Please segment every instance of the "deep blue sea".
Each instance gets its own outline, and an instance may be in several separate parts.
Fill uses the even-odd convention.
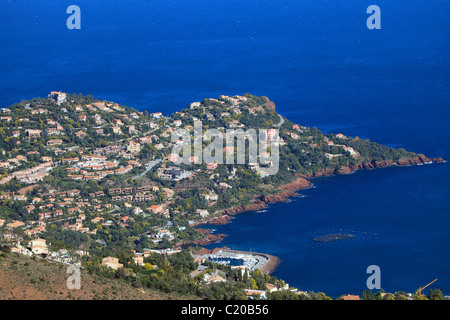
[[[450,18],[450,2],[446,0],[371,1],[351,0],[258,0],[170,0],[62,1],[0,0],[0,106],[5,107],[15,102],[37,96],[43,97],[53,90],[89,94],[142,110],[160,111],[167,115],[205,97],[249,93],[268,96],[276,103],[278,112],[299,124],[318,128],[327,134],[332,132],[365,138],[393,147],[400,147],[432,157],[450,158]],[[379,265],[381,272],[381,287],[387,291],[412,291],[437,278],[432,287],[450,294],[450,164],[446,163],[411,167],[382,169],[314,180],[315,188],[300,192],[306,196],[293,199],[290,203],[274,204],[265,212],[240,214],[232,223],[216,229],[229,235],[220,245],[274,254],[282,260],[274,275],[303,290],[321,291],[333,297],[346,293],[360,294],[366,287],[368,265]],[[355,233],[358,237],[352,240],[322,244],[311,241],[314,236],[342,231]],[[366,27],[367,7],[373,3],[381,7],[381,30],[370,30]],[[81,30],[68,30],[66,8],[74,3],[81,8]]]

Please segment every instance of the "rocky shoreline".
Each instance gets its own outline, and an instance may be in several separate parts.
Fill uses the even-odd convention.
[[[406,166],[426,164],[435,163],[443,163],[446,161],[442,158],[429,158],[422,154],[418,154],[415,158],[403,158],[396,161],[389,160],[377,161],[373,161],[352,166],[344,166],[338,169],[326,168],[328,169],[321,170],[312,174],[308,174],[302,175],[303,178],[308,179],[326,176],[342,174],[350,174],[358,170],[367,170],[387,167],[396,166]]]
[[[295,181],[286,184],[278,187],[279,193],[263,196],[255,197],[255,200],[250,204],[242,206],[235,206],[222,210],[223,215],[211,219],[201,223],[200,225],[208,224],[211,225],[221,225],[229,223],[233,216],[239,213],[264,209],[269,204],[281,202],[287,202],[290,198],[298,196],[297,191],[312,187],[312,183],[307,179],[312,179],[326,176],[346,174],[350,174],[358,170],[367,170],[395,166],[407,166],[434,163],[442,163],[446,161],[442,158],[429,158],[420,153],[415,158],[402,158],[395,162],[391,160],[377,161],[373,161],[352,166],[344,166],[338,169],[329,168],[315,172],[314,174],[308,174],[298,175]]]
[[[296,180],[290,183],[278,187],[279,193],[264,196],[260,195],[254,202],[248,205],[240,206],[236,206],[223,210],[224,215],[206,222],[209,224],[217,225],[225,223],[229,223],[230,218],[234,215],[243,212],[260,210],[266,208],[268,204],[280,202],[287,202],[290,198],[298,196],[298,192],[297,194],[296,191],[312,187],[312,183],[303,177],[297,176]]]
[[[296,191],[312,187],[312,183],[303,177],[298,176],[295,181],[278,187],[279,193],[265,196],[261,195],[255,198],[254,202],[250,204],[242,206],[236,206],[222,210],[222,215],[202,222],[195,225],[196,226],[209,225],[223,225],[231,222],[235,215],[239,213],[264,209],[270,204],[280,202],[287,202],[290,198],[298,196]],[[196,228],[198,231],[206,236],[204,238],[191,242],[178,244],[178,246],[187,245],[205,246],[214,243],[218,243],[228,235],[224,234],[213,234],[211,229]],[[271,257],[269,267],[270,270],[274,270],[280,261],[278,257],[264,254]]]
[[[435,163],[443,163],[446,161],[442,158],[429,158],[419,153],[415,158],[402,158],[395,162],[391,160],[377,161],[372,161],[367,163],[363,163],[353,166],[345,166],[338,169],[329,168],[315,172],[314,174],[297,175],[296,180],[278,187],[279,193],[263,196],[256,197],[252,204],[241,206],[236,206],[222,210],[222,215],[197,224],[200,225],[223,225],[229,223],[234,217],[234,215],[244,212],[260,210],[265,208],[270,204],[281,202],[287,202],[290,198],[298,196],[297,191],[314,186],[308,179],[312,179],[327,176],[345,174],[350,174],[358,170],[367,170],[395,166],[406,166]],[[212,230],[206,229],[196,229],[207,236],[206,237],[191,243],[193,245],[204,246],[210,244],[219,242],[227,236],[226,234],[211,234]],[[274,271],[281,261],[278,257],[267,254],[263,254],[270,258],[263,272],[270,273]]]

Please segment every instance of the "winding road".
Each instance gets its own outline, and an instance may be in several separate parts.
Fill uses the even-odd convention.
[[[285,119],[279,114],[278,115],[280,118],[280,122],[275,126],[280,127],[285,121]]]
[[[144,172],[133,177],[132,176],[133,181],[135,179],[141,178],[143,176],[155,166],[162,161],[161,159],[157,159],[151,162],[146,165],[146,168]]]

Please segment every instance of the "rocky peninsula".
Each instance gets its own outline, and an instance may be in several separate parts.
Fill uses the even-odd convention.
[[[283,185],[277,188],[278,192],[270,195],[260,195],[250,204],[242,206],[235,206],[223,210],[221,215],[215,217],[204,222],[198,225],[222,225],[230,223],[236,214],[245,212],[261,210],[267,207],[268,204],[283,202],[287,202],[291,198],[298,196],[297,191],[312,187],[313,183],[307,179],[312,179],[327,176],[347,174],[351,174],[358,170],[369,170],[397,166],[407,166],[438,163],[443,163],[446,161],[442,158],[429,158],[422,154],[418,154],[415,158],[403,158],[396,161],[389,160],[381,161],[376,161],[350,166],[343,166],[338,169],[327,168],[311,174],[298,175],[294,181]],[[192,243],[200,246],[204,246],[210,244],[219,242],[227,236],[226,234],[213,234],[211,229],[197,229],[207,236],[205,238]],[[266,272],[273,272],[280,262],[280,258],[269,255],[272,261],[267,267]]]

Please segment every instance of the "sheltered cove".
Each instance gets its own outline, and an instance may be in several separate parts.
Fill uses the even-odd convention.
[[[312,179],[327,176],[345,174],[350,174],[358,170],[367,169],[373,169],[396,166],[406,166],[436,163],[445,163],[444,159],[440,157],[431,159],[421,154],[414,158],[399,159],[398,161],[394,162],[390,160],[382,161],[374,161],[367,163],[335,169],[329,168],[318,171],[312,174],[298,175],[295,181],[283,185],[278,187],[279,193],[265,196],[256,197],[252,204],[241,206],[235,206],[221,211],[222,215],[213,218],[197,224],[198,226],[203,225],[223,225],[229,223],[234,216],[239,213],[260,210],[266,208],[268,204],[280,202],[287,202],[290,198],[298,196],[297,191],[314,186],[308,179]],[[226,234],[211,234],[212,230],[204,229],[197,229],[207,236],[205,238],[189,244],[203,246],[219,242],[227,236]],[[268,254],[252,253],[267,257],[266,264],[262,264],[261,272],[270,274],[274,271],[281,261],[278,257]],[[343,234],[338,236],[334,234],[316,238],[318,242],[325,242],[350,239]],[[328,240],[328,236],[335,239]],[[348,235],[352,238],[356,236]],[[229,250],[226,246],[224,249]]]

